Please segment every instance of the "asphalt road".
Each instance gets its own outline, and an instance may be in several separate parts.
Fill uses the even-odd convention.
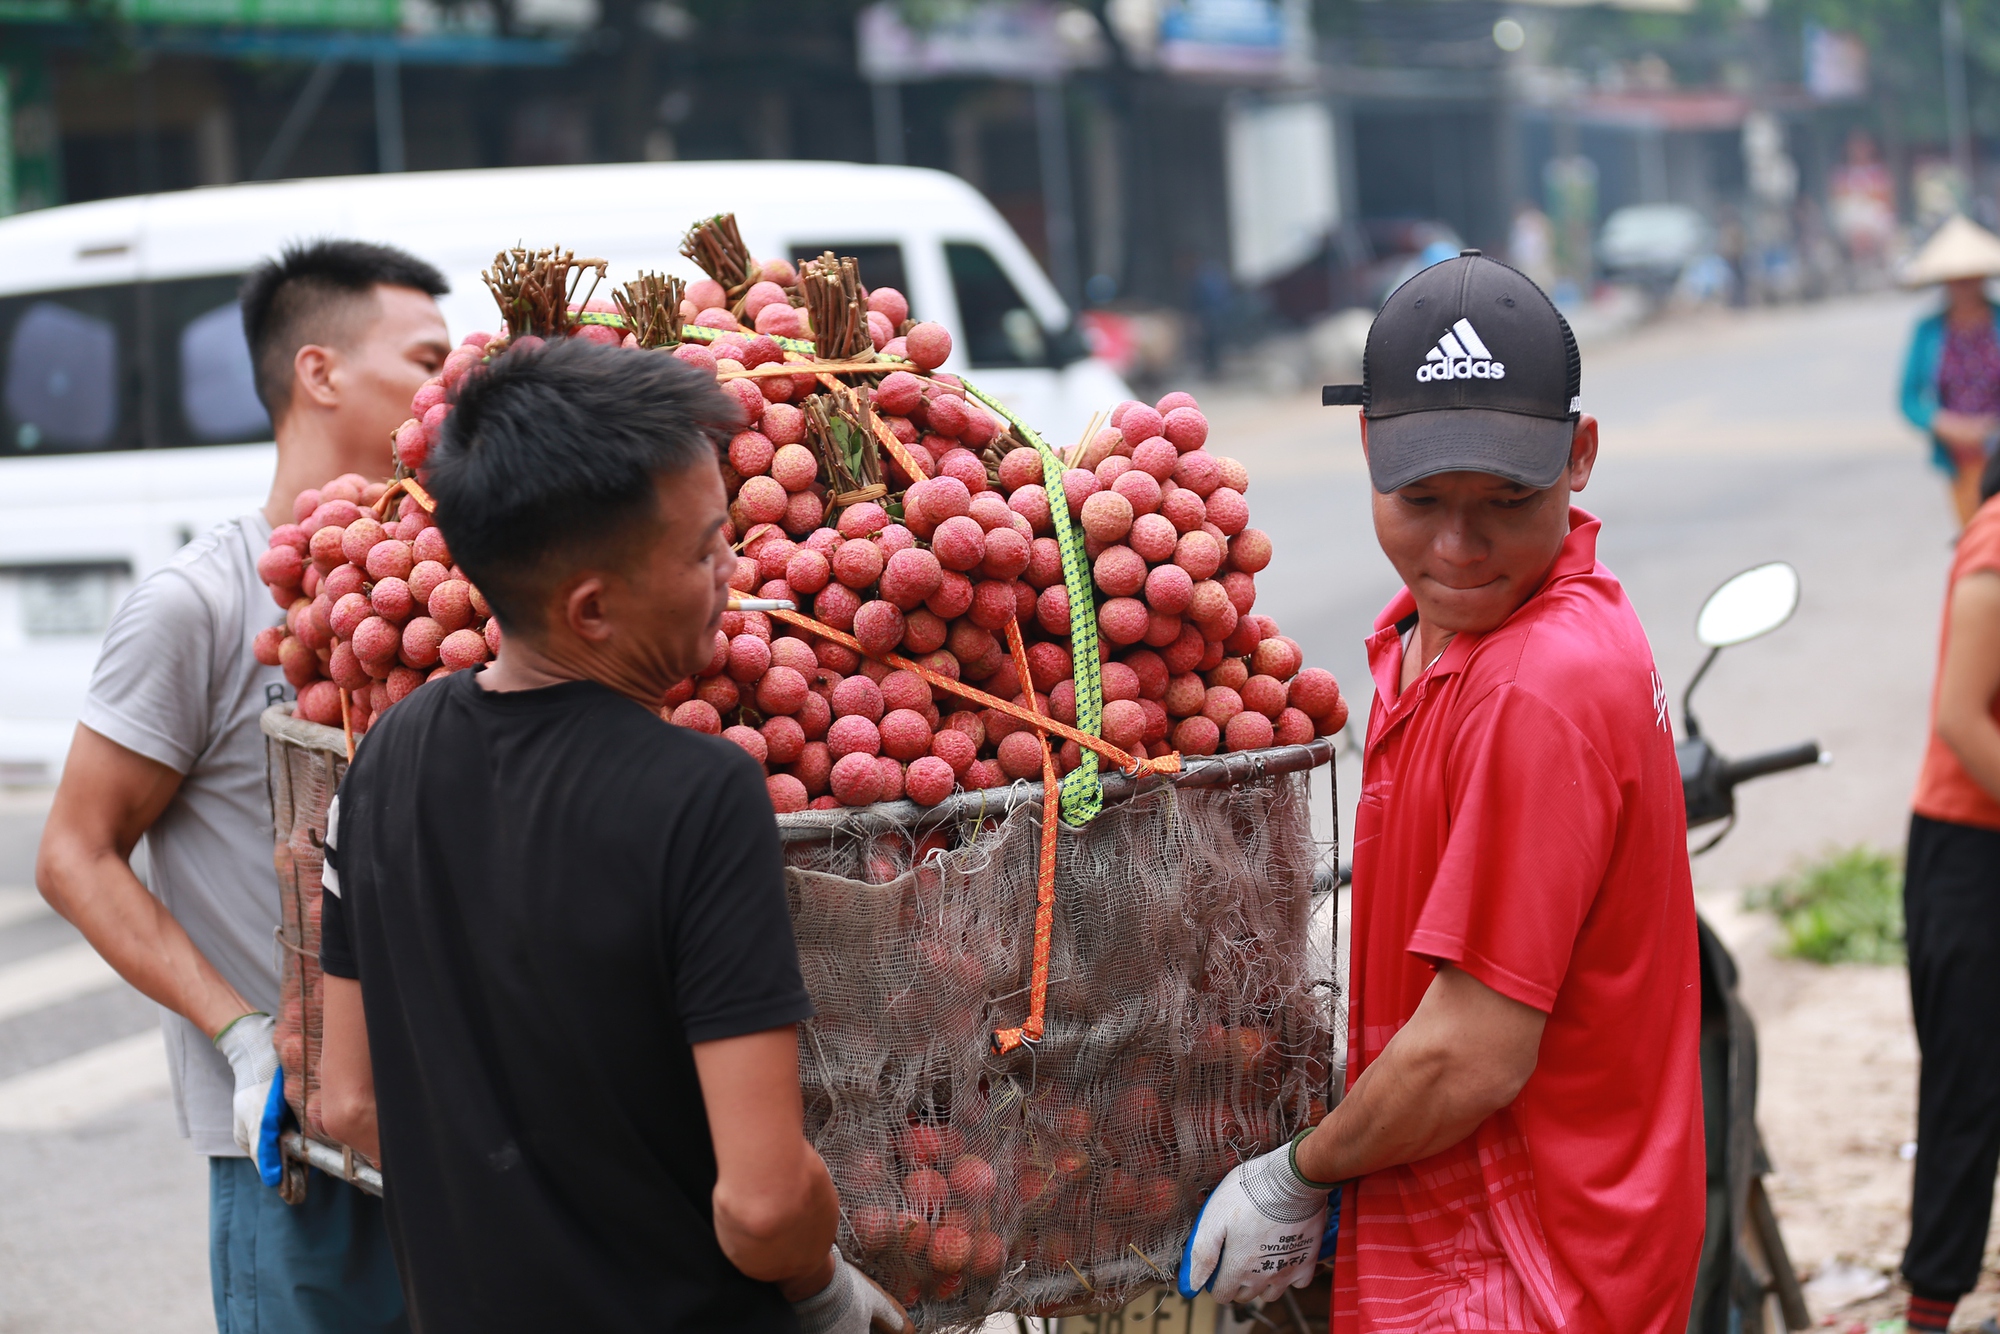
[[[1769,638],[1725,652],[1697,701],[1706,734],[1731,755],[1817,738],[1834,756],[1833,766],[1768,779],[1743,792],[1740,827],[1696,869],[1705,900],[1716,903],[1831,844],[1898,845],[1922,742],[1940,595],[1952,530],[1941,481],[1891,407],[1894,379],[1917,300],[1884,295],[1780,311],[1701,316],[1646,330],[1585,354],[1583,399],[1603,423],[1603,458],[1581,503],[1605,520],[1599,555],[1621,577],[1651,635],[1660,669],[1676,696],[1699,662],[1692,621],[1706,593],[1735,571],[1775,558],[1797,565],[1805,591],[1795,620]],[[212,1329],[205,1258],[206,1166],[177,1139],[150,1005],[93,966],[71,931],[26,893],[45,793],[0,798],[0,1334],[82,1334],[139,1328],[163,1334]],[[1315,395],[1205,394],[1217,448],[1250,465],[1253,522],[1273,535],[1278,558],[1260,581],[1260,602],[1350,693],[1359,727],[1370,689],[1359,644],[1397,583],[1374,543],[1352,409],[1319,409]],[[1351,753],[1338,768],[1349,813],[1358,772]]]

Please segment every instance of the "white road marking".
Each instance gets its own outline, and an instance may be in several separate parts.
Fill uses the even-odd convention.
[[[23,959],[0,969],[0,1021],[99,990],[124,984],[110,966],[86,943],[78,942]]]
[[[31,888],[5,886],[0,888],[0,929],[48,915],[53,912],[37,891]]]
[[[157,1031],[148,1031],[73,1056],[0,1082],[0,1132],[50,1131],[76,1124],[138,1098],[168,1089],[170,1083],[162,1039]]]

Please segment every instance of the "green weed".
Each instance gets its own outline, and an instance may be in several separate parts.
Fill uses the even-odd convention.
[[[1747,892],[1746,907],[1775,913],[1785,934],[1784,953],[1821,963],[1857,962],[1895,965],[1904,962],[1902,872],[1899,858],[1859,844],[1844,850],[1832,850],[1783,879]]]

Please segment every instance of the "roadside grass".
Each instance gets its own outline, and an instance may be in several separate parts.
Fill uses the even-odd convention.
[[[1773,912],[1785,933],[1782,953],[1820,963],[1902,964],[1904,959],[1901,858],[1861,844],[1845,849],[1832,849],[1780,880],[1749,890],[1744,897],[1747,908]]]

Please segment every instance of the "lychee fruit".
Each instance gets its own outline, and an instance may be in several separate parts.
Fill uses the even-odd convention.
[[[1229,718],[1224,730],[1224,741],[1229,751],[1244,751],[1268,748],[1273,744],[1275,733],[1272,720],[1259,712],[1247,709]]]
[[[1298,671],[1289,683],[1288,702],[1316,720],[1329,716],[1341,700],[1341,694],[1336,680],[1331,673],[1322,668],[1308,667]]]
[[[805,786],[798,778],[790,774],[775,774],[766,778],[767,791],[775,811],[779,815],[797,812],[806,809],[809,799]]]
[[[1007,778],[1013,780],[1029,780],[1039,777],[1042,771],[1041,760],[1042,751],[1040,739],[1032,731],[1022,730],[1011,733],[1000,740],[997,749],[997,761]]]
[[[669,720],[676,725],[712,735],[720,735],[721,725],[719,716],[714,708],[705,701],[693,698],[675,707]]]
[[[1271,675],[1259,673],[1248,678],[1239,690],[1243,705],[1248,710],[1260,713],[1275,721],[1286,707],[1287,692],[1284,683]]]
[[[881,770],[872,754],[852,751],[839,756],[831,766],[829,781],[832,794],[839,803],[850,806],[864,806],[872,804],[881,798],[882,786]]]
[[[815,479],[818,465],[815,456],[802,444],[792,443],[778,447],[768,463],[769,475],[789,493],[804,492]]]
[[[1132,597],[1115,597],[1103,604],[1098,613],[1099,627],[1104,638],[1113,644],[1126,645],[1138,643],[1145,637],[1149,623],[1148,612],[1145,604]]]
[[[726,670],[731,678],[738,682],[747,683],[759,680],[771,665],[772,657],[769,645],[763,640],[751,634],[739,634],[730,640]]]
[[[973,570],[985,559],[985,535],[976,521],[969,517],[961,515],[942,521],[933,533],[932,548],[944,568],[960,572]],[[926,499],[927,510],[931,497],[927,492]]]
[[[934,370],[950,357],[953,345],[950,333],[941,325],[931,322],[923,322],[912,326],[904,336],[907,358],[924,370]]]
[[[1130,498],[1115,491],[1101,491],[1089,496],[1081,505],[1081,519],[1087,535],[1101,542],[1110,543],[1119,541],[1130,529],[1136,512]]]
[[[1114,545],[1106,548],[1097,558],[1093,567],[1093,576],[1097,587],[1116,597],[1128,597],[1138,594],[1146,584],[1148,575],[1145,560],[1131,548],[1123,545]]]
[[[889,556],[880,573],[880,590],[883,598],[907,612],[921,605],[939,586],[944,572],[934,552],[912,547]]]
[[[809,693],[806,676],[794,668],[773,665],[757,683],[756,698],[759,710],[767,715],[787,715],[797,713]]]
[[[924,382],[910,372],[898,370],[888,374],[874,392],[874,406],[882,413],[907,417],[923,400]]]
[[[964,615],[971,605],[973,594],[973,583],[965,574],[950,569],[941,572],[938,588],[925,602],[926,609],[947,621]]]
[[[1016,617],[1016,602],[1012,581],[983,580],[974,586],[972,603],[968,614],[974,625],[986,630],[999,630]]]
[[[1176,725],[1172,734],[1172,747],[1184,755],[1203,756],[1215,754],[1221,742],[1222,731],[1213,720],[1203,715],[1196,715],[1184,719]]]
[[[1145,713],[1136,700],[1120,699],[1107,701],[1103,707],[1101,731],[1104,739],[1119,748],[1128,751],[1143,739],[1146,724]]]
[[[928,754],[932,738],[931,728],[922,714],[911,709],[901,708],[883,714],[878,727],[882,752],[893,759],[908,762]]]
[[[774,764],[789,764],[797,759],[806,743],[803,729],[797,719],[783,714],[765,720],[759,732],[766,746],[768,762]]]
[[[956,781],[956,775],[948,762],[934,755],[924,755],[909,762],[904,777],[905,796],[922,806],[934,806],[950,796]]]
[[[1142,442],[1135,447],[1131,460],[1133,467],[1149,474],[1159,481],[1164,481],[1173,476],[1181,456],[1171,442],[1157,436]]]
[[[904,615],[893,603],[878,599],[867,603],[857,609],[853,619],[852,632],[867,654],[876,657],[892,652],[900,643],[904,634]]]
[[[729,465],[744,478],[766,474],[774,459],[775,445],[766,435],[754,430],[743,430],[732,437],[727,450]]]
[[[1167,412],[1162,421],[1162,434],[1182,455],[1200,449],[1208,439],[1209,425],[1204,415],[1192,405],[1175,408]]]
[[[880,531],[888,525],[889,517],[886,511],[877,503],[864,501],[847,507],[840,514],[837,530],[842,537],[852,539],[865,537]]]
[[[845,542],[834,552],[831,563],[832,576],[842,584],[859,592],[874,585],[883,572],[885,562],[883,553],[875,543],[865,540],[850,540]]]
[[[1129,501],[1135,514],[1151,513],[1157,511],[1161,502],[1162,490],[1159,481],[1150,474],[1136,469],[1132,469],[1120,475],[1112,485],[1112,490]]]

